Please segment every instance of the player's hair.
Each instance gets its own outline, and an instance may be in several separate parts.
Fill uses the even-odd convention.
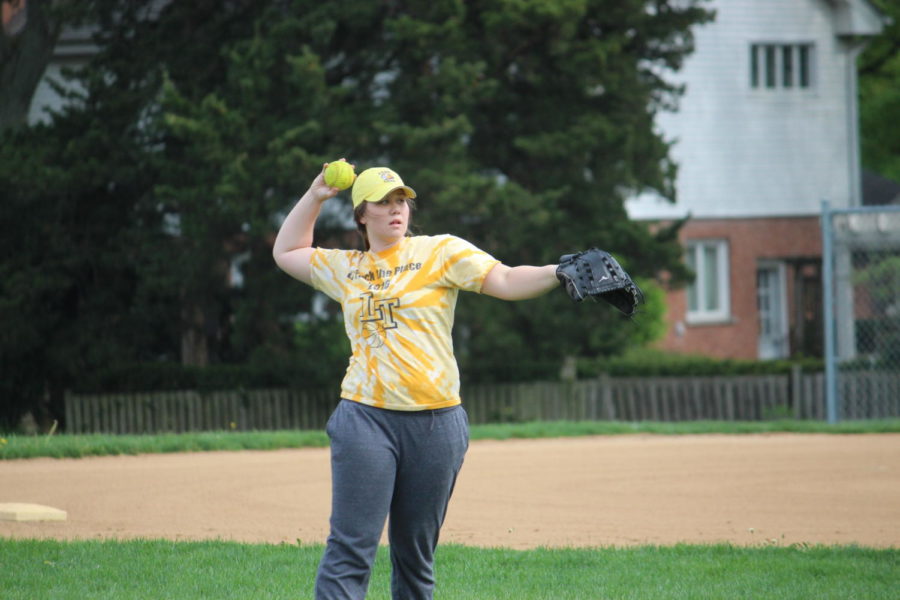
[[[365,225],[361,222],[361,218],[364,216],[368,202],[362,202],[354,210],[354,220],[357,226],[357,230],[361,238],[366,252],[370,249],[370,245]],[[416,207],[415,199],[407,197],[406,201],[410,209],[410,216],[405,236],[409,237],[413,235],[411,230],[412,226],[412,217],[413,211]]]

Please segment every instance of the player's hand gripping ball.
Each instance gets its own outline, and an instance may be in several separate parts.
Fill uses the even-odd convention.
[[[353,166],[343,160],[329,163],[324,172],[324,182],[330,187],[335,187],[340,190],[344,190],[351,187],[356,178]]]

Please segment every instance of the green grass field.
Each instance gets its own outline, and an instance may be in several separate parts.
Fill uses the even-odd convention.
[[[107,455],[208,451],[267,450],[283,448],[326,447],[329,441],[323,431],[206,432],[148,435],[13,435],[0,435],[0,460],[41,457],[70,458]],[[634,423],[609,421],[555,422],[537,422],[517,424],[472,425],[471,440],[492,439],[496,440],[601,435],[655,434],[660,435],[776,433],[780,432],[836,434],[900,433],[900,418],[867,421],[849,421],[833,425],[817,421],[784,420],[749,422],[702,421],[665,423],[657,422]]]
[[[896,599],[900,551],[849,547],[745,548],[718,546],[641,547],[625,549],[549,549],[526,551],[440,546],[437,562],[438,580],[436,598],[444,600],[543,599],[750,599]],[[16,541],[0,539],[0,596],[6,600],[162,599],[267,599],[310,598],[315,570],[322,550],[320,546],[276,545],[250,545],[225,542],[175,542],[160,541],[100,542]],[[390,599],[387,549],[380,549],[369,593],[371,599]]]

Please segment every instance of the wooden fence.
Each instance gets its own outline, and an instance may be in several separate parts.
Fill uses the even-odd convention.
[[[673,421],[702,420],[750,421],[776,418],[825,419],[823,374],[804,374],[797,369],[788,375],[712,377],[681,377],[601,378],[568,382],[542,382],[464,386],[462,394],[471,424],[563,420]],[[71,433],[142,433],[231,430],[323,429],[337,401],[337,390],[301,390],[273,389],[208,392],[191,391],[92,395],[68,394],[66,400],[66,430]],[[886,374],[874,379],[872,375],[854,377],[842,376],[843,418],[852,419],[900,416],[900,374]]]

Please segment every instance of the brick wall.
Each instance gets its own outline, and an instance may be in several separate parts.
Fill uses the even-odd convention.
[[[668,328],[666,336],[658,345],[662,349],[679,353],[700,354],[724,358],[757,359],[759,326],[756,290],[756,273],[758,262],[762,260],[786,261],[787,315],[790,328],[795,327],[794,292],[795,267],[792,262],[797,259],[818,260],[821,255],[821,235],[818,217],[780,217],[781,218],[692,220],[682,228],[680,237],[683,244],[690,240],[711,239],[727,240],[729,249],[730,299],[731,318],[727,321],[719,323],[690,324],[686,321],[687,297],[685,290],[670,291],[667,296],[668,314]]]

